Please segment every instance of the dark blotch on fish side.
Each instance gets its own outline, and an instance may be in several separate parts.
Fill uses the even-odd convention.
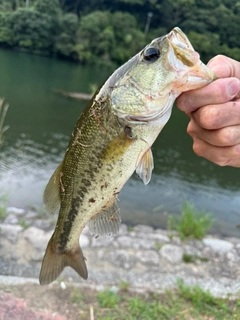
[[[82,183],[87,187],[91,185],[91,181],[87,179],[82,179]]]

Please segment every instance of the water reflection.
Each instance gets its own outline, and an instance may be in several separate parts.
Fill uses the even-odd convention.
[[[0,51],[1,70],[0,77],[0,96],[4,96],[10,104],[9,111],[6,118],[6,124],[10,124],[10,129],[6,133],[6,142],[0,153],[0,188],[2,192],[10,192],[10,205],[25,207],[29,205],[42,205],[42,196],[44,188],[50,176],[62,159],[72,130],[79,115],[85,106],[85,102],[78,102],[61,97],[54,93],[52,89],[61,88],[65,90],[86,92],[89,83],[101,83],[108,74],[94,69],[85,68],[64,62],[14,52]],[[191,138],[186,134],[187,118],[183,113],[175,109],[169,122],[160,135],[153,147],[155,167],[152,180],[148,186],[144,186],[138,177],[134,174],[123,189],[120,195],[120,204],[123,221],[131,224],[146,223],[150,224],[157,228],[166,226],[167,217],[168,213],[179,213],[181,205],[185,199],[192,201],[200,209],[204,209],[213,213],[216,220],[215,226],[213,231],[225,235],[240,236],[240,231],[235,227],[240,221],[239,170],[232,168],[221,168],[196,156],[192,151],[192,145]]]

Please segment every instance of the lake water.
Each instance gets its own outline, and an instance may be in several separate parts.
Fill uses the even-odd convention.
[[[69,138],[79,115],[86,104],[86,100],[79,102],[61,96],[55,93],[54,89],[61,89],[66,91],[85,92],[89,91],[89,84],[100,84],[109,76],[109,71],[80,66],[67,62],[27,54],[19,52],[0,50],[0,96],[5,97],[10,106],[5,122],[10,128],[5,135],[5,143],[0,152],[0,195],[9,194],[9,205],[25,208],[32,205],[41,207],[43,190],[53,171],[62,159],[68,143]],[[186,134],[187,117],[175,107],[173,115],[153,146],[153,150],[155,166],[151,182],[147,186],[134,174],[124,187],[119,197],[123,222],[133,225],[138,224],[149,224],[155,227],[166,227],[168,214],[179,214],[182,205],[185,200],[191,201],[198,209],[202,209],[213,214],[215,221],[212,232],[226,236],[240,236],[240,230],[236,228],[240,221],[240,169],[219,167],[193,154],[191,138]]]

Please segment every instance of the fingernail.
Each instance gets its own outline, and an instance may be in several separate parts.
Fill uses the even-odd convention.
[[[234,97],[240,90],[240,81],[237,79],[235,79],[231,81],[228,85],[228,91],[230,95]]]

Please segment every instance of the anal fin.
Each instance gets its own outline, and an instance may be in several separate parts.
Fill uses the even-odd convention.
[[[113,198],[106,206],[103,210],[91,218],[88,222],[89,231],[94,235],[96,236],[109,237],[115,236],[118,232],[120,228],[121,224],[121,219],[120,212],[115,195]]]
[[[151,179],[152,173],[152,171],[154,167],[154,162],[152,152],[150,147],[144,154],[141,159],[136,169],[136,172],[138,175],[143,181],[145,185],[149,183]]]

